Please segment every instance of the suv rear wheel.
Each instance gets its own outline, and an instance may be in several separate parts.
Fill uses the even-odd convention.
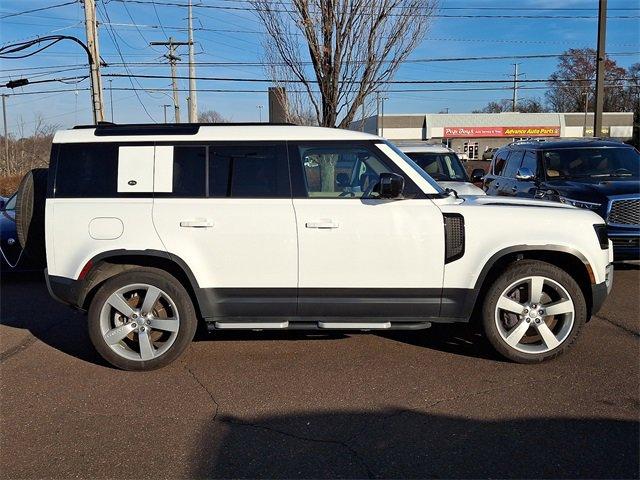
[[[513,263],[497,279],[489,289],[483,306],[483,325],[486,336],[494,348],[506,358],[521,363],[537,363],[557,357],[571,346],[586,320],[587,310],[584,295],[575,280],[565,271],[543,261],[526,260]]]
[[[197,324],[196,314],[190,298],[183,286],[172,276],[161,270],[146,269],[128,271],[110,279],[99,289],[91,303],[88,314],[89,335],[93,344],[100,355],[116,367],[127,370],[151,370],[165,366],[177,358],[186,348],[193,338]]]

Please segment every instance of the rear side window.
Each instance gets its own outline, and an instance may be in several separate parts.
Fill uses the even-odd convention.
[[[210,145],[209,150],[209,196],[213,197],[252,198],[277,198],[290,197],[290,187],[287,155],[284,146],[270,145],[242,146]]]
[[[117,196],[118,146],[111,143],[91,143],[87,144],[60,144],[56,173],[55,196],[65,198],[100,198]]]
[[[501,176],[510,178],[514,178],[516,173],[519,168],[522,161],[524,155],[524,151],[515,151],[510,154],[506,166],[503,171]]]
[[[206,146],[175,146],[173,150],[173,185],[172,196],[179,197],[202,197],[206,196]]]
[[[496,175],[500,176],[504,168],[508,154],[508,152],[506,151],[501,151],[496,154],[494,161],[493,174]]]

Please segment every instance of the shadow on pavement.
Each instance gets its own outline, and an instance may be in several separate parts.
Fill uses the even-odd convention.
[[[49,296],[41,273],[3,275],[1,280],[0,323],[15,328],[28,330],[38,339],[52,347],[83,360],[105,366],[109,366],[94,350],[89,339],[86,326],[86,316],[54,300]],[[480,335],[466,325],[434,325],[431,329],[420,331],[393,331],[376,334],[389,339],[413,345],[460,355],[495,360],[499,360]],[[199,328],[195,341],[307,341],[333,340],[350,337],[350,333],[316,331],[263,331],[259,332],[235,331],[208,333],[205,328]]]
[[[207,478],[536,478],[638,478],[640,465],[638,456],[639,432],[637,422],[587,418],[536,418],[501,421],[488,421],[407,411],[392,411],[370,413],[342,412],[262,418],[249,424],[233,417],[218,417],[210,429],[203,431],[192,461],[195,466],[192,477]]]

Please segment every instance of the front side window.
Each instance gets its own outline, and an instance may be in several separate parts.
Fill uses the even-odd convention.
[[[358,198],[376,196],[375,189],[379,181],[380,173],[393,171],[376,156],[366,148],[357,146],[320,146],[300,146],[299,151],[308,197],[331,198]]]
[[[509,178],[514,178],[521,164],[524,155],[524,151],[513,151],[510,155],[501,176]]]
[[[526,168],[530,170],[534,175],[537,175],[538,171],[537,157],[536,152],[531,151],[527,151],[521,164],[521,168]]]
[[[543,158],[545,172],[548,180],[561,179],[618,177],[623,178],[640,178],[640,154],[632,148],[624,148],[608,147],[606,148],[570,148],[544,151]]]
[[[290,186],[288,168],[288,162],[284,147],[272,145],[240,146],[228,146],[212,145],[209,149],[209,191],[211,197],[260,198],[281,198],[290,196]]]
[[[415,152],[408,152],[405,154],[409,157],[434,179],[440,181],[467,181],[468,179],[465,171],[455,153],[437,153]]]

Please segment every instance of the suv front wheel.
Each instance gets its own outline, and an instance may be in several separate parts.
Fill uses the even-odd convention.
[[[150,370],[162,367],[172,362],[182,353],[193,339],[197,325],[197,319],[191,299],[182,285],[172,276],[161,270],[145,269],[127,271],[108,280],[100,288],[91,302],[88,314],[88,325],[91,341],[100,355],[113,365],[124,370]]]
[[[485,335],[494,348],[506,358],[521,363],[537,363],[557,357],[571,346],[586,321],[587,311],[584,295],[576,282],[566,271],[545,262],[533,260],[523,260],[510,265],[496,280],[489,289],[485,298],[483,309],[483,324]]]

